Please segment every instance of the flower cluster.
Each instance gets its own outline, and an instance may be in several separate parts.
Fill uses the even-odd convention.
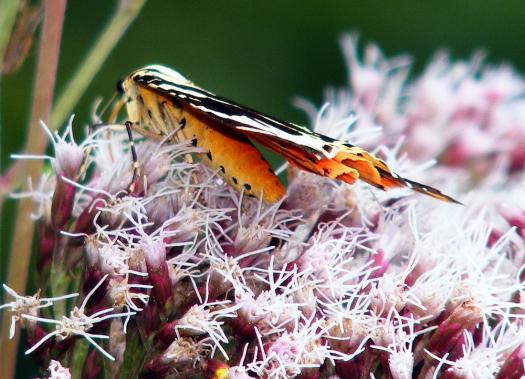
[[[77,145],[72,138],[71,124],[63,137],[51,135],[56,153],[51,159],[54,176],[43,176],[37,190],[22,194],[36,199],[39,242],[36,253],[37,279],[47,297],[21,296],[4,286],[14,300],[2,306],[11,318],[13,335],[17,324],[26,330],[27,351],[54,377],[97,377],[103,369],[106,377],[311,378],[519,378],[525,375],[525,299],[525,188],[524,181],[525,103],[520,95],[525,82],[507,66],[488,67],[477,54],[469,63],[453,63],[444,53],[437,56],[420,77],[407,82],[411,62],[405,57],[386,59],[375,45],[367,46],[363,60],[359,57],[355,35],[342,39],[350,75],[347,88],[327,91],[327,104],[318,111],[306,101],[298,101],[311,116],[313,130],[371,148],[400,174],[436,186],[458,197],[466,206],[438,202],[402,189],[383,193],[362,183],[350,186],[288,168],[288,194],[281,202],[271,205],[235,192],[212,170],[184,158],[200,151],[190,143],[142,140],[136,142],[141,172],[132,185],[132,163],[126,133],[107,125]],[[62,296],[75,287],[79,293]]]

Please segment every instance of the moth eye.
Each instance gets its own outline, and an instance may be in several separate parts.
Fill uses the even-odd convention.
[[[123,86],[124,80],[122,79],[120,80],[116,83],[116,88],[117,92],[121,95],[124,94],[124,88]]]

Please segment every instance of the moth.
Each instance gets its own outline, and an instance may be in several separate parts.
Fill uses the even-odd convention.
[[[385,191],[393,188],[406,187],[443,201],[457,203],[454,199],[429,186],[412,181],[395,174],[386,163],[360,147],[319,134],[301,126],[279,120],[211,93],[200,88],[174,70],[160,65],[152,65],[134,71],[117,85],[125,103],[132,129],[145,137],[162,139],[170,135],[173,141],[191,140],[192,144],[204,150],[200,157],[204,164],[218,171],[231,186],[255,197],[262,197],[265,202],[272,203],[282,198],[285,193],[285,189],[268,163],[253,144],[255,142],[281,155],[292,165],[306,171],[350,184],[359,179]]]

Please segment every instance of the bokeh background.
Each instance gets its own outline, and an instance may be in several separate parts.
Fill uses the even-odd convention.
[[[522,0],[404,1],[261,1],[234,0],[230,1],[171,1],[149,0],[76,107],[75,126],[80,134],[89,119],[89,112],[96,98],[101,97],[107,99],[113,94],[116,82],[134,69],[150,63],[160,63],[176,69],[204,88],[280,118],[299,123],[307,122],[305,115],[292,107],[291,100],[296,96],[306,97],[320,106],[323,89],[327,86],[343,86],[346,80],[346,70],[338,42],[341,33],[352,31],[359,32],[361,42],[375,41],[389,56],[407,52],[414,57],[416,71],[421,70],[438,48],[448,48],[456,58],[467,58],[479,47],[488,52],[488,60],[494,63],[507,61],[525,73],[525,4]],[[107,0],[70,1],[67,8],[56,93],[68,90],[64,86],[113,12],[117,2]],[[3,171],[9,163],[9,155],[21,151],[29,115],[36,50],[34,45],[28,59],[20,70],[2,81],[0,95],[0,166]],[[2,212],[0,250],[0,283],[4,278],[14,214],[14,201],[7,201]]]

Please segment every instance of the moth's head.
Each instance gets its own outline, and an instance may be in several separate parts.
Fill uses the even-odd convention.
[[[123,97],[126,93],[129,97],[129,95],[128,91],[130,86],[132,85],[130,81],[130,76],[127,77],[119,80],[118,80],[115,86],[115,88],[118,94]]]
[[[117,81],[116,86],[117,93],[120,95],[123,95],[125,91],[124,88],[124,79],[121,79]]]

